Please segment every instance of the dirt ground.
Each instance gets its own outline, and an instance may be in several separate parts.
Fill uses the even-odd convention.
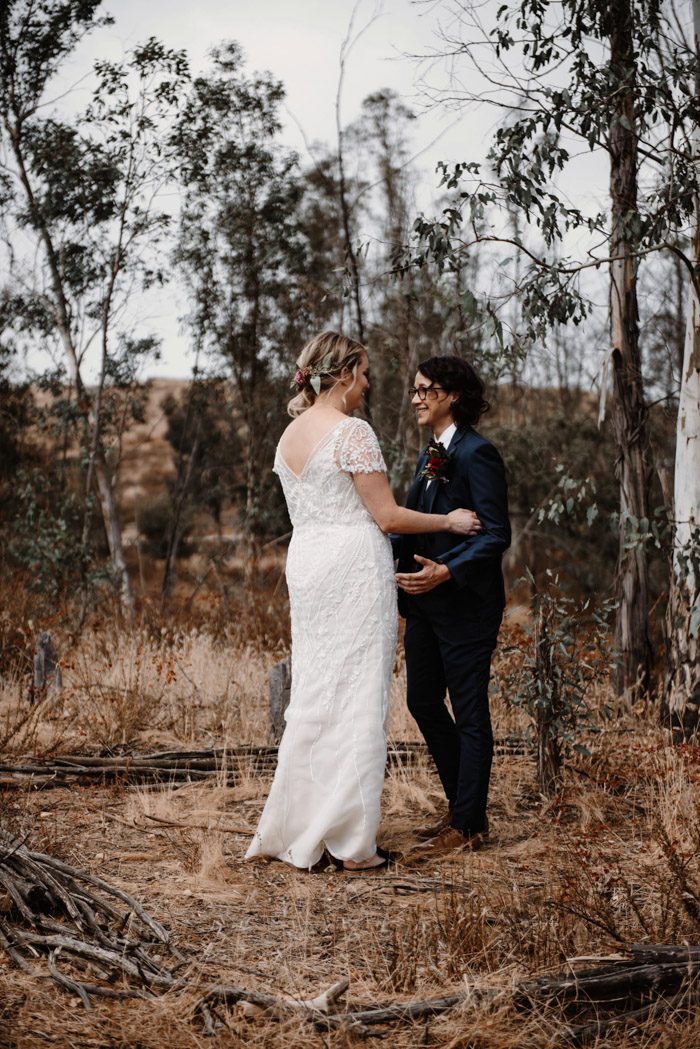
[[[152,1049],[204,1046],[348,1046],[382,1037],[387,1045],[539,1049],[560,1044],[565,1016],[556,1008],[527,1008],[513,1000],[513,987],[523,979],[570,970],[573,959],[610,958],[632,943],[700,943],[700,751],[673,747],[656,725],[654,709],[621,710],[589,741],[590,755],[568,763],[558,796],[546,799],[538,792],[532,753],[497,753],[492,777],[489,844],[480,852],[415,867],[399,859],[387,872],[371,876],[340,873],[331,867],[307,874],[273,861],[244,862],[243,856],[268,790],[271,776],[242,764],[199,784],[96,786],[0,792],[3,822],[35,850],[49,853],[129,891],[167,928],[193,982],[225,982],[302,1003],[345,977],[350,986],[337,1007],[355,1009],[464,993],[465,1002],[445,1014],[372,1028],[366,1035],[347,1029],[317,1030],[298,1009],[272,1014],[238,1005],[217,1010],[218,1033],[206,1036],[190,990],[120,1001],[95,998],[90,1012],[51,979],[43,959],[36,959],[33,975],[20,973],[0,950],[0,1045],[20,1049],[39,1046]],[[28,720],[18,686],[0,695],[0,728],[5,727],[4,763],[27,755],[114,750],[137,751],[267,742],[265,675],[280,653],[228,647],[201,634],[189,634],[167,647],[145,636],[85,639],[67,662],[63,697]],[[418,840],[417,831],[441,813],[440,787],[425,757],[413,765],[390,769],[384,792],[380,844],[404,854]],[[700,1045],[698,1008],[678,1004],[660,1016],[606,1034],[593,1045],[694,1049]],[[524,730],[523,716],[508,706],[500,689],[503,666],[498,664],[493,694],[495,733],[500,740]],[[392,699],[391,736],[397,741],[417,738],[402,701],[403,679],[399,663]]]

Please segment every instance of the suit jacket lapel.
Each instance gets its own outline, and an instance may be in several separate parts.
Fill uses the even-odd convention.
[[[452,439],[448,448],[448,451],[451,455],[466,434],[467,430],[463,428],[458,427],[454,434]]]
[[[424,450],[420,455],[419,458],[414,479],[409,489],[406,499],[405,505],[410,509],[416,509],[419,503],[422,490],[425,483],[425,479],[421,478],[420,474],[427,460]]]

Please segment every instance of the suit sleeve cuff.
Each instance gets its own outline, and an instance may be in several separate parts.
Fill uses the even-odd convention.
[[[453,566],[449,561],[445,559],[448,555],[437,556],[436,561],[448,569],[450,576],[445,582],[451,581],[457,588],[461,588],[466,584],[464,566],[458,564]]]
[[[449,574],[449,579],[454,580],[454,576],[451,568],[449,564],[444,560],[440,557],[436,557],[436,562],[448,570]],[[447,578],[445,582],[449,581]]]

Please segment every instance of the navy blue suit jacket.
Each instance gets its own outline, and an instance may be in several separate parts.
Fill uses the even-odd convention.
[[[399,572],[419,571],[421,566],[413,559],[415,553],[448,566],[451,579],[423,595],[408,595],[399,589],[399,611],[405,616],[413,606],[423,611],[462,611],[476,615],[483,606],[503,608],[505,601],[501,559],[511,540],[505,471],[501,456],[491,443],[472,428],[457,428],[448,450],[451,458],[448,483],[435,479],[426,490],[426,480],[419,477],[427,458],[424,450],[419,458],[414,479],[406,500],[407,508],[443,514],[460,507],[474,510],[482,523],[483,531],[473,536],[461,537],[448,532],[412,535],[391,536]]]

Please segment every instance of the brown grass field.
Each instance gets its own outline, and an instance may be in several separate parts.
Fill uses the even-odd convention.
[[[556,1005],[525,1008],[512,998],[515,985],[532,977],[569,971],[581,961],[619,955],[629,943],[700,943],[700,750],[669,746],[654,708],[614,706],[614,717],[588,740],[590,756],[569,761],[556,798],[539,794],[531,752],[495,757],[490,806],[491,837],[486,849],[455,859],[412,868],[401,861],[380,876],[298,872],[278,862],[242,861],[269,786],[270,774],[232,767],[204,783],[95,786],[0,792],[4,823],[34,850],[47,852],[129,891],[166,927],[185,958],[189,980],[228,982],[298,1002],[313,998],[342,977],[350,980],[345,1002],[353,1010],[465,992],[463,1004],[443,1014],[369,1029],[318,1029],[298,1010],[267,1012],[240,1005],[219,1009],[217,1035],[208,1037],[197,1017],[191,989],[117,1001],[95,997],[90,1012],[51,979],[41,958],[30,975],[18,971],[0,949],[0,1045],[21,1049],[43,1046],[146,1049],[216,1046],[349,1046],[382,1038],[386,1045],[534,1049],[561,1045],[566,1016]],[[279,641],[239,624],[229,630],[129,630],[104,624],[74,640],[59,637],[64,679],[63,693],[29,710],[25,677],[4,680],[0,697],[0,753],[4,762],[63,753],[145,752],[268,743],[267,673],[285,651],[284,601],[278,601]],[[380,843],[403,852],[417,840],[415,831],[441,811],[439,783],[424,758],[417,765],[390,770],[385,784]],[[689,998],[641,1022],[608,1030],[590,1045],[655,1049],[696,1049],[700,1044],[700,1016]],[[505,684],[530,641],[513,614],[504,628],[493,681],[492,709],[497,739],[524,731],[526,716],[509,705]],[[394,741],[419,739],[403,701],[403,666],[397,656],[389,735]],[[611,702],[606,682],[598,683],[592,703]]]

